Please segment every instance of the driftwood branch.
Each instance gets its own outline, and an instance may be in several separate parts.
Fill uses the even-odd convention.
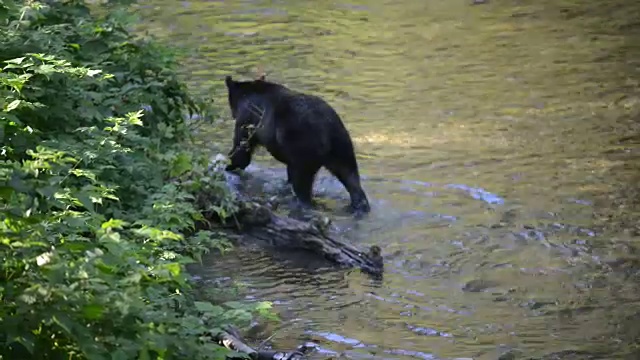
[[[213,340],[220,345],[226,348],[246,355],[253,360],[301,360],[310,349],[310,348],[304,345],[299,345],[295,351],[282,351],[272,350],[260,351],[256,350],[244,343],[241,336],[235,328],[228,326],[224,330],[211,335]]]

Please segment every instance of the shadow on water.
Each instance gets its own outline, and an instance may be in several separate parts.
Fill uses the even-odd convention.
[[[518,0],[492,1],[473,7],[469,1],[406,0],[332,1],[189,1],[147,0],[140,3],[141,29],[196,51],[186,57],[183,73],[196,91],[209,94],[222,106],[221,118],[229,119],[223,76],[251,77],[256,66],[263,65],[270,79],[326,98],[342,116],[355,141],[364,185],[372,204],[372,212],[360,222],[336,211],[349,201],[345,190],[325,172],[316,181],[314,192],[334,218],[335,230],[358,246],[381,245],[385,259],[385,279],[376,283],[356,271],[337,271],[304,256],[272,254],[255,247],[208,259],[197,274],[206,279],[232,278],[246,284],[246,300],[272,300],[284,319],[296,319],[295,325],[278,332],[272,340],[280,347],[294,346],[303,340],[318,343],[320,358],[342,354],[350,358],[489,359],[551,358],[568,359],[633,359],[639,356],[640,276],[640,189],[640,3],[630,1]],[[245,190],[263,194],[280,194],[285,181],[284,167],[262,152],[248,170]],[[230,143],[232,121],[222,120],[201,132],[202,145],[225,154]]]

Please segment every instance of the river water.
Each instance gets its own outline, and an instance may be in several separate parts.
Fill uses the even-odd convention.
[[[326,204],[339,234],[358,246],[380,245],[385,257],[386,277],[378,283],[358,271],[333,271],[289,262],[257,248],[209,258],[197,274],[216,283],[228,279],[244,284],[241,299],[272,301],[287,325],[269,340],[277,347],[292,347],[309,339],[319,345],[318,357],[406,359],[495,359],[545,358],[571,359],[640,359],[640,295],[638,270],[640,150],[640,4],[632,1],[498,0],[475,6],[464,0],[274,1],[188,1],[146,0],[140,6],[142,29],[187,50],[182,73],[196,91],[208,94],[221,105],[220,124],[202,130],[203,146],[225,153],[231,143],[231,125],[223,79],[227,75],[250,79],[261,66],[270,80],[323,97],[336,108],[354,138],[364,186],[373,207],[370,216],[357,222],[338,213],[349,197],[337,181],[323,172],[315,183],[316,196]],[[284,168],[263,151],[248,170],[250,176],[263,182],[267,193],[285,178]]]

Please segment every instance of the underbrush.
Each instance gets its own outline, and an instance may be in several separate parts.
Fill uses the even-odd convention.
[[[192,146],[186,119],[192,114],[206,115],[212,109],[211,104],[194,99],[175,75],[176,61],[169,50],[150,40],[137,38],[127,32],[122,15],[122,2],[106,1],[104,15],[95,15],[83,0],[37,2],[0,0],[0,326],[0,359],[215,359],[223,357],[227,350],[209,342],[203,334],[224,324],[247,325],[254,310],[265,315],[270,305],[261,303],[251,307],[234,303],[214,304],[196,299],[184,265],[197,260],[210,249],[226,250],[230,246],[221,233],[199,230],[203,211],[214,211],[223,216],[234,211],[235,201],[221,179],[206,173],[209,157]],[[212,202],[195,202],[196,193],[208,193]]]

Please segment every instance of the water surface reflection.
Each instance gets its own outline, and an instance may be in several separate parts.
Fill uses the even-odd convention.
[[[343,352],[350,357],[445,359],[457,358],[494,359],[509,351],[517,358],[561,352],[559,358],[631,358],[637,354],[639,309],[636,245],[640,234],[639,219],[640,99],[638,88],[640,41],[640,5],[630,1],[495,1],[476,7],[464,1],[409,0],[331,1],[196,1],[176,3],[165,0],[148,0],[142,3],[143,28],[170,41],[198,49],[185,62],[184,73],[197,91],[206,92],[219,101],[228,120],[223,79],[226,74],[251,76],[256,66],[263,65],[271,79],[324,97],[339,111],[355,139],[365,187],[372,200],[373,211],[368,219],[358,223],[341,216],[334,222],[345,237],[362,246],[379,243],[387,257],[384,283],[374,284],[362,274],[321,268],[316,271],[257,250],[238,252],[223,259],[209,259],[199,273],[209,277],[229,276],[248,284],[247,299],[273,300],[285,318],[302,320],[273,337],[278,346],[292,346],[311,337],[324,349],[319,356]],[[249,172],[264,182],[267,193],[283,176],[283,167],[263,154]],[[316,184],[316,193],[335,209],[348,200],[346,192],[324,172]],[[230,120],[203,133],[203,145],[224,153],[230,144]],[[222,138],[222,148],[211,145]]]

